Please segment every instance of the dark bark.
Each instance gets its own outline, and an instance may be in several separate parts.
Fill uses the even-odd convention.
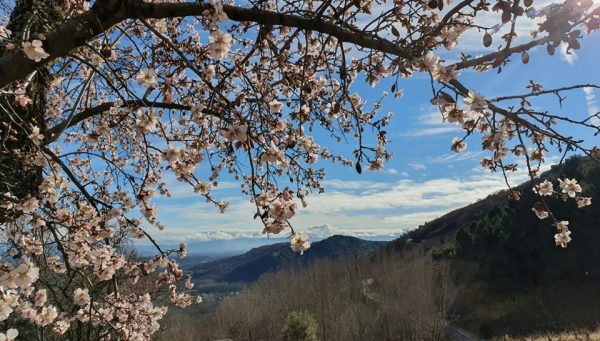
[[[26,106],[20,106],[15,100],[15,96],[2,94],[0,100],[0,193],[8,193],[20,199],[37,196],[39,186],[42,180],[42,169],[32,164],[31,159],[36,149],[28,137],[33,126],[38,126],[43,134],[45,129],[44,118],[47,90],[46,78],[49,72],[47,67],[40,67],[30,76],[28,81],[23,80],[22,84],[26,86],[27,94],[33,102]],[[55,22],[61,15],[59,2],[55,0],[18,0],[16,4],[10,18],[7,28],[13,32],[13,38],[17,39],[30,40],[37,34],[46,32],[52,28],[49,23]],[[10,220],[10,213],[0,209],[0,224]],[[7,92],[12,92],[16,88],[9,88]]]

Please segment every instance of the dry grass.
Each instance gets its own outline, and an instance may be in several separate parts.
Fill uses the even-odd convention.
[[[179,318],[169,324],[158,340],[201,340],[232,339],[237,341],[250,340],[281,340],[281,330],[289,313],[295,311],[306,311],[318,322],[318,340],[343,341],[361,340],[441,340],[447,323],[447,312],[453,300],[455,289],[451,284],[448,267],[444,264],[431,261],[420,252],[414,252],[410,254],[381,256],[375,261],[364,260],[343,262],[320,262],[301,271],[287,271],[266,275],[239,296],[230,298],[220,304],[215,313],[200,319],[187,320]]]
[[[507,336],[495,339],[495,341],[600,341],[600,329],[595,331],[590,331],[568,332],[558,334],[538,335],[531,336],[520,338],[512,338]]]

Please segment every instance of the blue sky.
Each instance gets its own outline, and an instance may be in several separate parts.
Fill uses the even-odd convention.
[[[334,234],[347,234],[362,237],[391,238],[414,228],[427,221],[482,198],[498,190],[506,188],[501,174],[491,174],[479,166],[480,159],[485,155],[480,149],[480,135],[467,139],[468,149],[459,155],[450,151],[450,142],[454,136],[462,137],[459,127],[442,122],[441,115],[429,102],[431,95],[429,80],[424,74],[416,74],[410,79],[401,81],[398,87],[404,91],[403,98],[395,99],[391,96],[383,101],[382,113],[390,111],[396,113],[387,132],[390,140],[388,147],[395,155],[381,172],[364,172],[360,175],[352,168],[338,167],[322,161],[317,165],[327,168],[326,193],[308,197],[308,207],[300,210],[292,222],[296,230],[309,232],[315,239]],[[160,220],[167,228],[163,231],[154,231],[153,235],[160,241],[167,242],[264,238],[260,223],[252,219],[255,210],[247,198],[239,193],[239,184],[226,179],[212,192],[217,198],[231,201],[228,213],[219,215],[215,208],[193,193],[190,187],[169,178],[172,198],[156,200]],[[485,96],[493,97],[527,92],[526,86],[532,79],[547,89],[582,83],[598,83],[600,72],[597,62],[600,55],[600,36],[597,32],[584,38],[581,49],[569,56],[560,48],[554,56],[547,56],[545,46],[530,52],[530,64],[523,65],[518,57],[498,75],[493,71],[481,74],[469,71],[463,72],[460,79],[467,87],[476,89]],[[584,117],[590,113],[599,111],[596,96],[600,96],[600,91],[575,90],[569,93],[563,109],[559,108],[556,97],[551,96],[535,102],[536,106],[574,117]],[[474,55],[492,51],[493,45],[487,50],[480,50],[482,33],[474,32],[462,38],[458,49]],[[382,91],[390,89],[391,82],[385,80],[374,89],[363,83],[354,87],[354,91],[360,93],[370,104],[381,96]],[[536,23],[523,20],[519,34],[523,37],[534,27]],[[514,185],[527,179],[524,171],[511,175]],[[568,127],[561,127],[566,135],[582,135],[587,133]],[[336,146],[335,149],[345,150],[347,156],[355,146],[351,140],[349,145]],[[586,136],[588,145],[599,145],[598,137]],[[440,51],[441,56],[451,61],[454,56]],[[548,160],[556,160],[556,153],[550,153]]]

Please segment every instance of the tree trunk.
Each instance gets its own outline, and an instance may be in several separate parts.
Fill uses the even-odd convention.
[[[33,126],[37,126],[43,134],[45,127],[45,115],[46,105],[48,68],[44,67],[37,70],[19,85],[25,88],[27,95],[33,102],[25,106],[19,105],[12,93],[18,88],[16,84],[4,90],[10,94],[0,93],[0,159],[0,194],[9,193],[19,199],[36,196],[39,192],[38,188],[42,180],[42,171],[41,167],[33,165],[31,159],[36,148],[28,137]],[[60,0],[17,0],[6,29],[12,30],[12,38],[18,41],[30,41],[36,38],[37,34],[47,32],[62,16]],[[11,212],[0,208],[0,225],[11,220]],[[1,53],[23,53],[11,51],[1,51]],[[16,44],[18,49],[20,44]]]

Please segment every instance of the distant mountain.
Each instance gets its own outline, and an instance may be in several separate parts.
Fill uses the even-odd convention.
[[[434,257],[457,260],[478,264],[477,277],[502,289],[514,289],[519,290],[527,286],[550,282],[561,279],[576,281],[582,278],[600,277],[600,164],[588,158],[574,157],[565,161],[563,165],[553,167],[542,175],[541,179],[552,179],[557,190],[557,178],[576,178],[584,189],[582,196],[592,197],[592,206],[578,208],[573,200],[564,201],[558,198],[546,199],[554,215],[560,220],[569,220],[573,239],[568,248],[564,249],[556,246],[553,237],[556,232],[550,219],[539,220],[532,211],[532,207],[540,199],[533,193],[530,181],[518,187],[522,195],[519,201],[509,200],[506,191],[502,191],[478,202],[449,213],[424,225],[400,238],[389,243],[387,248],[397,251],[413,247],[417,245],[430,250]]]
[[[221,258],[233,256],[249,251],[250,249],[265,245],[270,245],[276,242],[285,242],[287,238],[267,238],[262,236],[259,238],[243,238],[204,240],[191,240],[187,241],[188,257],[194,256],[210,258]],[[154,245],[150,244],[139,244],[135,246],[139,255],[145,257],[150,257],[155,256],[157,251]],[[164,249],[179,249],[179,242],[175,243],[171,242],[162,242],[161,245]]]
[[[264,273],[271,272],[281,269],[309,264],[315,260],[328,259],[334,259],[342,257],[358,257],[371,253],[387,244],[387,242],[363,240],[355,237],[335,235],[323,240],[312,243],[311,248],[302,255],[292,252],[289,243],[278,243],[255,248],[241,255],[235,256],[214,261],[190,265],[186,270],[192,273],[195,278],[217,282],[253,282]]]

